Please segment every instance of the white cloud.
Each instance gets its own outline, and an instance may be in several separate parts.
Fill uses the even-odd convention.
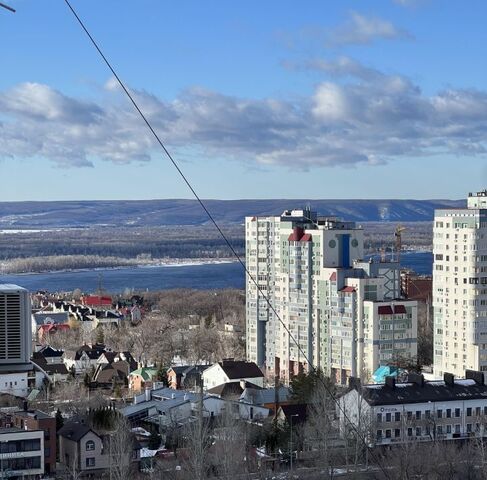
[[[228,96],[199,87],[186,90],[170,101],[165,101],[148,92],[132,90],[139,104],[162,138],[176,155],[189,150],[199,152],[202,159],[213,156],[230,160],[303,169],[319,166],[353,166],[359,164],[375,165],[401,158],[447,154],[485,156],[487,132],[487,92],[478,90],[450,89],[428,96],[422,93],[419,87],[403,76],[390,75],[365,67],[354,61],[343,58],[326,64],[322,70],[331,72],[331,77],[345,75],[345,81],[328,81],[319,83],[311,96],[292,101],[272,98],[260,100]],[[115,163],[148,162],[154,152],[161,154],[150,133],[121,93],[111,87],[101,101],[95,102],[71,97],[42,84],[24,83],[0,93],[0,157],[41,157],[63,167],[90,166],[95,158]]]
[[[388,21],[374,16],[366,16],[355,12],[351,12],[349,20],[342,25],[334,29],[329,36],[329,42],[335,46],[356,44],[360,45],[369,44],[378,39],[412,39],[411,34],[404,30],[397,27]]]

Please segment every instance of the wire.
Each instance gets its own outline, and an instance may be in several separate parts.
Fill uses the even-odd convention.
[[[353,424],[347,415],[345,410],[319,374],[318,370],[311,362],[300,346],[296,339],[285,324],[265,293],[263,291],[256,280],[247,268],[244,262],[224,233],[181,169],[156,132],[119,76],[89,31],[68,0],[64,1],[89,39],[129,99],[133,106],[139,114],[161,148],[177,171],[224,241],[251,281],[257,288],[258,291],[289,336],[292,341],[297,347],[301,355],[306,361],[310,368],[319,378],[327,392],[340,410],[346,420],[369,451],[386,478],[390,477],[368,444],[365,438]]]

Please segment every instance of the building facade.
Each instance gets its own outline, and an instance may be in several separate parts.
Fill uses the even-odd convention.
[[[0,465],[2,472],[6,472],[9,478],[18,478],[33,479],[38,478],[44,474],[44,431],[38,430],[27,430],[12,427],[0,429]]]
[[[425,382],[423,375],[412,374],[405,383],[396,383],[394,377],[387,377],[385,385],[362,385],[358,382],[354,382],[354,387],[340,399],[341,407],[338,412],[342,437],[359,434],[368,440],[369,445],[391,445],[409,442],[425,442],[439,440],[462,440],[474,437],[487,437],[487,391],[482,372],[469,371],[465,372],[466,379],[455,379],[451,373],[444,373],[444,380]]]
[[[417,354],[417,303],[401,300],[399,264],[390,262],[384,263],[363,260],[363,230],[352,222],[342,221],[336,218],[322,218],[309,209],[286,211],[279,217],[246,217],[246,260],[249,273],[246,280],[247,358],[261,367],[268,376],[278,376],[286,382],[294,375],[307,370],[309,362],[344,384],[349,376],[368,377],[383,361],[390,362],[400,355],[410,359]]]
[[[487,190],[469,195],[466,209],[439,210],[435,212],[433,248],[434,257],[433,276],[434,346],[434,374],[439,377],[445,372],[451,372],[460,377],[467,368],[487,372]]]

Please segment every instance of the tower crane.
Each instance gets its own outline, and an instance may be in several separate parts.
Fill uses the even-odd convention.
[[[398,263],[400,264],[400,259],[402,247],[402,232],[403,232],[408,229],[407,228],[400,224],[396,226],[394,234],[395,240],[395,244],[396,258]]]

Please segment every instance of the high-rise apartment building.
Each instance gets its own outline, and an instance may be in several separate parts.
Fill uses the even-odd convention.
[[[278,375],[285,381],[298,372],[308,370],[308,361],[341,383],[345,383],[351,375],[367,379],[379,365],[386,364],[398,359],[415,357],[417,350],[417,302],[400,299],[400,283],[399,266],[395,263],[363,262],[363,230],[352,222],[342,221],[336,218],[321,218],[309,209],[286,211],[279,217],[246,217],[246,258],[248,270],[267,299],[259,291],[253,280],[248,275],[246,284],[247,304],[247,358],[262,367],[269,376]]]
[[[434,256],[433,275],[434,346],[434,372],[437,377],[448,371],[462,378],[466,369],[487,371],[487,190],[475,194],[469,193],[466,209],[444,209],[435,211],[433,249]]]
[[[21,371],[32,370],[32,366],[30,361],[31,353],[31,320],[30,299],[29,292],[25,289],[16,285],[8,284],[0,284],[0,372],[11,371]]]

